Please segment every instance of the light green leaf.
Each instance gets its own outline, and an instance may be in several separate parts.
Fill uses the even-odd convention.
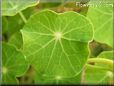
[[[23,47],[23,41],[21,32],[17,32],[10,38],[8,43],[12,44],[13,45],[19,49]]]
[[[85,82],[88,84],[114,84],[114,78],[113,80],[114,76],[113,73],[114,75],[113,68],[113,60],[112,62],[113,58],[113,52],[111,51],[104,51],[106,52],[102,52],[97,58],[93,58],[96,59],[98,58],[99,59],[99,63],[98,61],[93,65],[87,66],[87,68],[85,72]],[[101,62],[99,58],[100,58],[102,59],[102,58],[106,60],[104,61],[102,60]],[[112,67],[109,66],[112,65]],[[110,62],[112,63],[109,63]]]
[[[39,0],[3,0],[2,3],[2,10],[1,8],[2,12],[2,16],[13,16],[23,10],[29,7],[30,7],[34,6],[38,4]]]
[[[100,3],[102,4],[97,4],[97,1],[96,3],[92,2],[95,0],[91,0],[90,5],[88,12],[87,17],[90,18],[93,24],[94,28],[94,40],[99,41],[97,42],[105,43],[112,47],[113,45],[113,8],[112,4],[108,4],[104,3],[103,2],[106,2],[104,1]]]
[[[80,84],[81,82],[81,77],[82,73],[79,73],[77,76],[73,77],[65,78],[61,80],[56,80],[56,81],[53,79],[50,79],[50,77],[45,79],[41,76],[39,76],[37,73],[33,76],[35,76],[34,79],[36,84],[41,84],[45,85],[46,84],[51,84],[49,85],[53,84],[52,85],[59,84],[63,85],[62,84],[64,85],[65,83],[67,85],[72,84],[77,85],[75,84]],[[55,78],[62,79],[60,78],[62,77],[58,76]],[[51,82],[49,81],[51,80]],[[39,79],[40,78],[40,81]]]
[[[105,51],[101,53],[98,57],[99,58],[104,58],[112,60],[114,60],[113,58],[114,52],[112,51]]]
[[[93,68],[95,67],[86,69],[84,79],[85,77],[85,83],[88,84],[100,85],[98,84],[103,85],[104,83],[104,85],[108,84],[112,84],[113,82],[113,77],[114,77],[112,72],[110,71],[106,71],[101,69]]]
[[[15,50],[17,49],[12,46],[8,44],[4,43],[2,43],[2,84],[13,84],[17,83],[16,76],[21,76],[23,73],[24,75],[24,73],[27,69],[28,68],[27,63],[25,59],[23,54],[19,51]]]
[[[69,12],[57,14],[57,13],[47,10],[38,13],[32,16],[28,21],[22,30],[23,40],[24,46],[23,51],[28,61],[34,68],[37,72],[37,76],[39,76],[36,81],[42,83],[42,84],[56,82],[60,83],[60,81],[64,82],[64,83],[68,82],[64,79],[68,79],[74,77],[81,72],[81,71],[87,60],[89,52],[88,51],[88,40],[89,42],[92,38],[93,34],[93,29],[91,24],[88,19],[81,15],[77,13],[73,12]]]

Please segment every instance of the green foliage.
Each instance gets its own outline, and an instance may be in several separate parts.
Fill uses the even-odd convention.
[[[15,33],[9,40],[9,43],[13,45],[19,49],[21,49],[23,46],[23,41],[21,32],[19,32]]]
[[[2,47],[2,57],[3,55],[2,62],[2,83],[5,84],[10,83],[8,84],[13,84],[17,83],[16,76],[20,76],[24,74],[27,69],[28,68],[27,63],[23,54],[14,47],[8,44],[4,43],[2,45],[3,49]]]
[[[23,10],[29,7],[34,6],[38,4],[39,0],[3,0],[2,3],[2,15],[5,16],[13,16]]]
[[[64,78],[73,77],[77,75],[82,69],[87,59],[89,53],[88,51],[88,47],[87,43],[91,40],[93,36],[93,32],[91,23],[84,17],[74,12],[68,12],[61,14],[57,14],[51,11],[43,11],[32,16],[28,21],[22,30],[23,40],[24,44],[23,51],[29,63],[34,67],[37,72],[38,70],[37,75],[42,77],[37,79],[38,81],[42,81],[38,83],[43,83],[47,82],[48,78],[50,80],[48,83],[56,82],[57,79],[58,81],[59,84],[59,80],[58,77],[60,77],[60,83],[62,80],[65,84]],[[79,20],[80,22],[76,21]],[[82,25],[83,23],[83,27]]]
[[[114,82],[113,77],[114,79],[113,71],[114,73],[113,68],[113,57],[112,59],[113,55],[113,52],[111,51],[104,51],[106,52],[102,52],[97,58],[99,60],[93,59],[96,60],[94,65],[90,65],[86,68],[85,73],[85,83],[92,84],[114,84]],[[104,60],[107,60],[105,61],[101,60],[103,61],[100,61],[101,57],[103,59],[104,57]],[[92,62],[92,61],[93,60],[89,61]],[[102,78],[99,78],[100,77]]]
[[[110,83],[113,84],[112,83],[113,79],[112,75],[113,77],[113,73],[109,71],[101,70],[103,69],[95,68],[93,66],[92,70],[91,67],[89,70],[89,68],[84,72],[86,72],[85,75],[85,83],[88,84],[94,84],[98,85],[98,84],[102,85],[106,85]],[[110,80],[111,77],[112,80]],[[110,82],[110,81],[111,81],[112,82]]]
[[[24,23],[20,17],[19,15],[16,15],[12,17],[3,17],[5,20],[4,19],[2,25],[6,27],[2,27],[2,33],[5,39],[3,40],[8,41],[11,36],[17,32],[23,27]],[[6,26],[3,24],[8,24]]]
[[[102,52],[99,56],[100,58],[104,58],[112,60],[114,60],[113,57],[114,52],[112,51],[106,51]]]
[[[2,41],[0,37],[1,48],[2,46],[2,71],[0,71],[2,74],[2,79],[0,79],[0,83],[5,84],[50,84],[54,85],[69,84],[85,84],[90,85],[94,84],[98,85],[101,84],[110,85],[114,84],[113,77],[114,79],[113,61],[114,63],[113,56],[114,52],[112,48],[113,48],[113,8],[111,1],[110,2],[111,4],[108,3],[109,0],[94,0],[74,0],[73,2],[69,2],[72,0],[53,0],[52,2],[49,0],[40,1],[40,4],[38,4],[39,0],[3,0],[1,5],[2,7],[2,34]],[[89,2],[90,6],[88,7],[83,7]],[[102,4],[98,4],[99,1]]]
[[[93,24],[94,28],[94,40],[99,41],[97,42],[105,43],[112,47],[113,47],[113,14],[112,16],[113,12],[113,8],[112,4],[108,5],[105,4],[107,3],[102,3],[98,5],[100,6],[96,7],[96,5],[94,1],[92,3],[92,1],[89,3],[93,5],[89,7],[88,14],[87,13],[88,18],[90,18]]]

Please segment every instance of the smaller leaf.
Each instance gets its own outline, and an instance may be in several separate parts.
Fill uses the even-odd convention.
[[[99,58],[104,58],[112,60],[114,60],[113,57],[114,52],[112,51],[105,51],[101,53],[98,57],[98,58],[101,57]]]
[[[17,83],[16,76],[20,76],[23,75],[26,70],[27,70],[28,66],[23,54],[19,51],[15,50],[17,49],[12,46],[8,44],[4,43],[2,43],[2,58],[3,56],[2,61],[2,84],[13,84]]]
[[[104,52],[103,52],[95,59],[99,58],[103,58],[104,60],[104,58],[108,60],[107,62],[105,61],[104,63],[104,61],[100,63],[100,60],[99,62],[94,64],[94,65],[87,66],[87,69],[85,71],[85,82],[88,84],[114,84],[113,77],[114,79],[113,71],[110,70],[113,70],[113,62],[111,62],[112,59],[113,61],[113,52],[111,51],[106,51]],[[112,64],[112,67],[108,66],[111,64]],[[110,61],[111,63],[108,62]]]
[[[13,16],[23,10],[29,7],[30,7],[34,6],[38,4],[39,0],[3,0],[2,3],[2,10],[1,8],[2,12],[2,16]]]
[[[3,37],[5,34],[6,40],[9,40],[10,37],[17,32],[19,32],[19,30],[23,27],[24,23],[21,18],[20,15],[16,15],[12,17],[6,17],[8,18],[4,17],[3,16],[4,20],[4,22],[2,24],[3,33],[2,31]],[[6,25],[5,26],[5,24],[6,24]]]
[[[88,84],[100,84],[101,85],[106,84],[104,85],[109,84],[110,80],[109,78],[112,78],[113,74],[112,72],[99,69],[94,69],[96,68],[90,69],[88,68],[85,72],[85,77],[84,75],[85,79],[85,83]]]
[[[107,0],[100,0],[100,4],[99,5],[96,3],[99,3],[94,0],[91,0],[90,4],[92,4],[89,8],[88,12],[87,17],[90,18],[93,24],[94,28],[94,40],[99,42],[107,44],[112,47],[113,47],[113,4],[108,4],[104,2],[107,2]]]
[[[23,43],[22,34],[19,32],[16,33],[9,39],[9,43],[13,45],[19,49],[23,47],[23,45],[22,47]]]

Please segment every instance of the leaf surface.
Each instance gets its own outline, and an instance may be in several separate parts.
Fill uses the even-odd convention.
[[[2,84],[13,84],[17,83],[16,76],[20,76],[21,75],[27,70],[28,66],[23,54],[19,51],[15,50],[17,49],[12,46],[8,44],[4,43],[2,43],[2,58],[3,56],[2,61]]]
[[[94,0],[91,0],[90,4],[91,4],[88,11],[87,17],[91,19],[92,22],[94,27],[94,40],[98,41],[99,42],[107,44],[112,47],[113,45],[113,7],[112,5],[114,4],[108,4],[105,2],[106,0],[100,2],[100,4],[97,4],[97,1],[95,4]]]
[[[3,0],[2,3],[2,10],[1,8],[2,12],[2,16],[13,16],[23,10],[29,7],[37,5],[39,0]]]
[[[17,32],[10,38],[8,43],[9,43],[13,45],[19,49],[21,49],[23,46],[23,41],[21,32]]]
[[[34,68],[37,72],[37,76],[39,76],[36,81],[43,84],[48,83],[56,82],[61,83],[58,81],[67,82],[65,79],[68,79],[77,76],[81,71],[87,60],[89,52],[88,51],[88,42],[92,39],[93,33],[92,25],[91,24],[88,19],[87,19],[83,16],[77,13],[73,12],[67,12],[59,14],[56,13],[52,11],[46,10],[47,11],[42,11],[32,16],[28,21],[24,27],[21,31],[23,36],[23,40],[24,46],[23,51],[28,61]]]
[[[114,78],[113,80],[114,76],[114,74],[113,76],[114,72],[112,71],[109,70],[111,69],[112,70],[114,69],[109,66],[110,65],[99,63],[94,63],[96,64],[92,66],[94,67],[90,66],[92,67],[87,67],[86,71],[85,72],[85,77],[84,75],[85,79],[85,82],[88,84],[114,84]],[[113,60],[113,52],[111,51],[104,51],[106,52],[102,52],[97,58],[104,58],[108,60],[111,59],[109,60]]]

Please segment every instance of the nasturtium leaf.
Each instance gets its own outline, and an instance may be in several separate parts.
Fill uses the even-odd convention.
[[[12,35],[8,42],[9,43],[15,46],[16,48],[21,49],[23,46],[23,41],[21,32],[17,32],[13,35]]]
[[[23,54],[14,47],[8,44],[4,43],[2,43],[2,84],[12,84],[17,83],[16,76],[22,76],[20,75],[24,74],[28,67],[27,63]]]
[[[39,0],[3,0],[2,3],[2,10],[1,8],[2,12],[2,16],[13,16],[23,10],[29,7],[30,7],[34,6],[38,4]]]
[[[21,19],[20,15],[16,14],[18,15],[7,17],[2,17],[4,18],[3,22],[4,21],[2,24],[3,33],[2,31],[3,37],[5,35],[7,38],[8,41],[10,37],[17,32],[21,31],[20,30],[20,28],[21,30],[24,24],[23,20]],[[5,25],[6,22],[6,27]]]
[[[114,52],[103,52],[105,53],[101,53],[98,57],[94,58],[92,58],[88,59],[88,63],[94,63],[94,66],[99,66],[103,68],[104,69],[106,69],[110,71],[114,71],[113,68],[113,62],[114,62],[112,58],[114,53]]]
[[[94,67],[87,67],[86,71],[85,72],[85,82],[88,84],[114,84],[114,82],[113,77],[114,79],[113,71],[110,70],[113,70],[113,62],[112,64],[112,68],[110,67],[108,66],[110,65],[107,65],[108,62],[105,61],[104,64],[102,62],[100,63],[95,63],[94,65],[90,65]],[[109,60],[113,60],[113,51],[104,51],[106,52],[102,52],[97,58],[103,58]],[[110,62],[109,64],[111,64]],[[106,65],[105,63],[106,62]]]
[[[90,5],[88,12],[87,17],[90,18],[93,24],[94,28],[94,40],[98,41],[99,42],[107,44],[112,47],[113,47],[113,4],[111,4],[105,3],[105,0],[103,1],[101,0],[100,4],[97,4],[97,2],[95,3],[94,1],[96,0],[91,0]]]
[[[2,17],[2,33],[3,35],[6,31],[8,27],[8,22],[6,18],[7,17]]]
[[[106,71],[101,69],[93,68],[95,67],[91,68],[87,68],[85,72],[85,77],[84,75],[85,80],[84,80],[86,84],[90,84],[99,85],[99,84],[104,85],[112,84],[113,82],[113,77],[114,77],[112,72],[110,71]]]
[[[10,36],[11,38],[12,36],[20,31],[21,28],[22,30],[22,28],[24,24],[24,23],[20,15],[18,14],[14,15],[16,16],[7,16],[9,17],[3,16],[2,19],[2,33],[4,38],[4,34],[6,36],[8,41],[10,40]],[[36,12],[32,10],[35,8],[33,6],[32,8],[28,8],[28,9],[22,11],[26,19],[27,19],[34,13]],[[19,40],[18,39],[18,41],[19,41]]]
[[[97,66],[104,67],[106,70],[106,68],[112,71],[113,72],[114,72],[113,67],[114,59],[113,61],[113,56],[114,52],[112,51],[104,51],[106,52],[102,52],[97,58],[99,59],[100,58],[105,60],[105,62],[101,62],[100,60],[100,62],[95,64]]]
[[[76,76],[62,79],[62,80],[57,80],[55,81],[54,79],[46,78],[44,81],[44,78],[40,77],[42,76],[37,75],[37,72],[34,76],[34,80],[37,85],[37,83],[40,84],[44,84],[42,85],[48,84],[52,85],[56,84],[60,84],[63,85],[61,84],[66,85],[73,84],[71,85],[75,84],[73,85],[78,85],[82,82],[81,81],[82,72],[80,73]],[[55,78],[61,79],[61,78],[62,77],[58,76]],[[41,78],[40,80],[38,79]],[[51,79],[51,83],[50,81]],[[38,82],[38,80],[39,80],[39,81]]]
[[[80,73],[87,60],[89,52],[88,51],[88,43],[91,39],[92,41],[93,33],[93,29],[91,24],[88,19],[81,15],[75,12],[71,12],[73,11],[58,14],[54,12],[49,10],[45,10],[37,13],[30,18],[22,30],[21,30],[23,38],[23,52],[26,56],[26,58],[28,61],[34,68],[37,72],[37,76],[39,77],[36,81],[44,84],[48,83],[46,82],[50,83],[58,81],[59,84],[61,80],[62,81],[65,83],[68,82],[64,79],[68,79],[74,77]]]
[[[112,60],[114,60],[113,58],[114,52],[114,51],[105,51],[101,53],[98,57],[99,58],[104,58]]]

